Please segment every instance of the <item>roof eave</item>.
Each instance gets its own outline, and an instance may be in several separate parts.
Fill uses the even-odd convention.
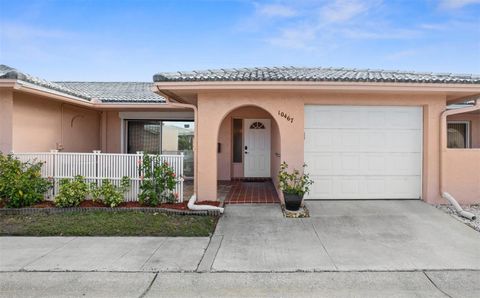
[[[394,83],[390,82],[348,82],[344,81],[340,82],[319,81],[183,81],[179,82],[154,82],[159,90],[248,90],[315,90],[338,91],[405,91],[428,92],[476,92],[480,93],[480,84],[457,84],[435,83],[410,83],[398,82]]]
[[[13,88],[16,90],[48,97],[53,98],[59,100],[87,106],[92,106],[93,104],[91,101],[78,97],[61,92],[34,84],[23,81],[17,80]]]
[[[88,107],[95,109],[128,108],[175,108],[167,104],[158,102],[159,103],[107,103],[103,102],[97,99],[91,101],[53,90],[30,83],[13,79],[11,80],[0,80],[0,87],[7,88],[11,88],[14,90],[46,97],[68,103]]]

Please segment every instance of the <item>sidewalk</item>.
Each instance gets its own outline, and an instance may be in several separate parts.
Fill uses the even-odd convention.
[[[142,271],[149,272],[168,271],[172,272],[195,271],[209,243],[209,237],[0,237],[0,271],[108,271],[137,272]]]
[[[143,273],[98,272],[17,272],[0,273],[0,297],[480,297],[479,271],[429,271],[425,272],[333,272],[311,273]]]

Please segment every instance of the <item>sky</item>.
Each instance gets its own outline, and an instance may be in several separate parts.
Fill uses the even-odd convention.
[[[214,0],[115,0],[61,0],[0,0],[0,62],[35,76],[51,80],[90,81],[150,81],[156,72],[226,68],[287,66],[312,67],[336,67],[480,74],[480,0],[306,0],[284,1]]]

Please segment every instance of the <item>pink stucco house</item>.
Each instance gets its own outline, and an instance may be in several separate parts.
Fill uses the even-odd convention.
[[[226,181],[270,178],[280,198],[276,178],[280,163],[285,160],[292,168],[300,168],[304,162],[315,183],[307,199],[316,200],[347,199],[421,199],[431,203],[445,203],[440,194],[447,191],[462,203],[480,203],[480,76],[375,70],[320,68],[264,68],[230,69],[155,74],[153,82],[52,82],[34,77],[7,66],[0,65],[0,150],[4,152],[45,151],[55,149],[72,152],[88,152],[93,151],[132,153],[139,151],[158,153],[184,152],[187,157],[185,175],[194,178],[194,190],[200,200],[218,199],[219,186]]]

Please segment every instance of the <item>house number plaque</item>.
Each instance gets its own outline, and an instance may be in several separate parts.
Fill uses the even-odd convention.
[[[290,115],[285,112],[283,112],[279,110],[278,113],[279,116],[284,118],[288,121],[292,123],[293,123],[294,119],[294,118],[290,116]]]

